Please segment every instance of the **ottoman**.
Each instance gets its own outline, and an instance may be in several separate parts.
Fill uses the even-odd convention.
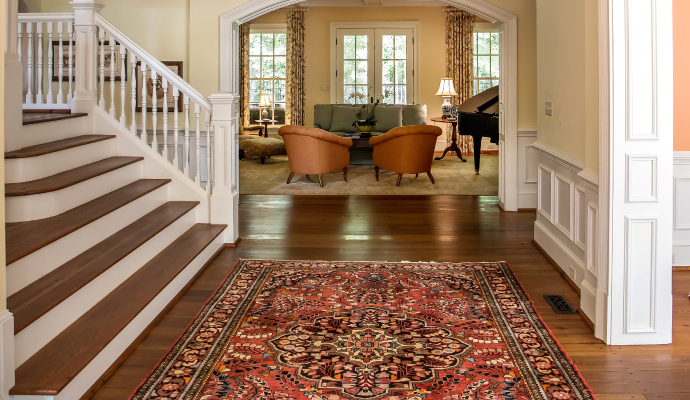
[[[240,161],[246,157],[258,157],[261,159],[261,163],[264,164],[267,157],[279,155],[285,155],[287,154],[283,140],[272,138],[266,138],[244,135],[239,135],[239,143]]]

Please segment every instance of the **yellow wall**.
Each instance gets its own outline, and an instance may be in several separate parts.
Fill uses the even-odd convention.
[[[99,0],[107,6],[101,13],[116,26],[156,57],[162,60],[185,60],[185,77],[197,90],[206,95],[216,92],[219,86],[219,23],[221,15],[244,4],[247,0]],[[536,0],[486,0],[518,16],[518,73],[519,77],[518,92],[518,126],[526,128],[536,127]],[[416,14],[408,15],[418,8],[407,8],[405,13],[395,7],[383,8],[370,8],[366,11],[387,16],[371,18],[361,13],[353,15],[350,8],[351,17],[339,19],[343,21],[386,20],[422,20]],[[68,0],[42,0],[43,12],[71,12]],[[432,82],[429,87],[422,81],[422,95],[438,88],[438,82]],[[312,6],[307,18],[316,14],[333,12]],[[425,101],[434,111],[441,101]],[[430,15],[441,10],[424,9],[421,13]],[[316,40],[307,27],[307,41]],[[428,28],[438,32],[443,29],[443,23],[438,26]],[[443,58],[443,49],[439,48],[437,58]],[[426,34],[423,29],[420,36],[423,42]],[[439,67],[431,66],[430,71],[436,71]],[[429,76],[439,73],[433,72]]]
[[[330,49],[331,45],[330,30],[330,22],[385,22],[418,21],[420,32],[419,54],[420,58],[420,70],[416,72],[416,78],[420,79],[420,92],[419,103],[428,105],[428,117],[440,117],[442,98],[435,96],[441,78],[445,77],[445,13],[441,7],[409,7],[374,8],[346,7],[342,8],[330,7],[312,7],[305,17],[305,30],[306,70],[308,78],[306,82],[306,125],[313,125],[313,108],[315,104],[330,103],[330,91],[321,91],[321,85],[330,85]],[[251,23],[285,23],[286,19],[285,10],[283,9],[265,15],[256,19]]]
[[[537,92],[538,140],[585,161],[587,169],[598,171],[598,75],[597,24],[597,0],[575,0],[567,1],[537,0],[537,63],[538,67]],[[544,114],[544,104],[547,100],[553,102],[553,117]]]

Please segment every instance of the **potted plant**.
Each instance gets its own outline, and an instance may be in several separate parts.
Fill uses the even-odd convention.
[[[370,136],[375,129],[376,125],[375,114],[374,112],[377,104],[372,105],[374,106],[363,105],[359,112],[355,111],[357,119],[353,122],[353,126],[356,126],[359,132],[365,134],[359,137],[365,137]]]

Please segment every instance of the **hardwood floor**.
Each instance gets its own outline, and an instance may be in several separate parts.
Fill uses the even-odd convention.
[[[674,344],[666,346],[607,346],[596,338],[578,315],[554,314],[542,294],[563,294],[574,305],[579,304],[578,296],[532,244],[534,212],[505,213],[499,210],[496,197],[453,196],[422,197],[334,196],[330,197],[242,196],[240,207],[240,235],[242,240],[238,247],[225,249],[180,300],[94,395],[93,399],[126,399],[157,364],[240,258],[333,260],[422,261],[508,261],[548,325],[581,372],[600,400],[678,400],[690,398],[690,343],[688,329],[690,322],[690,303],[687,294],[690,289],[690,272],[674,272]]]

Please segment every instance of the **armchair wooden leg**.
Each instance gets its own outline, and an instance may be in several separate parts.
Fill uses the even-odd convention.
[[[316,175],[318,176],[320,187],[323,188],[324,186],[321,175],[320,174]]]
[[[290,184],[291,181],[294,176],[294,173],[292,172],[291,171],[287,180],[287,184]]]
[[[418,178],[418,174],[416,174],[416,178]]]
[[[348,167],[344,167],[343,169],[344,181],[347,182],[347,179]]]
[[[376,181],[379,181],[379,172],[380,168],[377,166],[375,166],[375,169]]]
[[[396,187],[399,187],[401,183],[401,180],[403,175],[404,174],[400,173],[398,175],[397,184],[396,182]]]
[[[433,185],[434,183],[435,185],[435,181],[431,173],[432,172],[427,172],[427,174]]]

